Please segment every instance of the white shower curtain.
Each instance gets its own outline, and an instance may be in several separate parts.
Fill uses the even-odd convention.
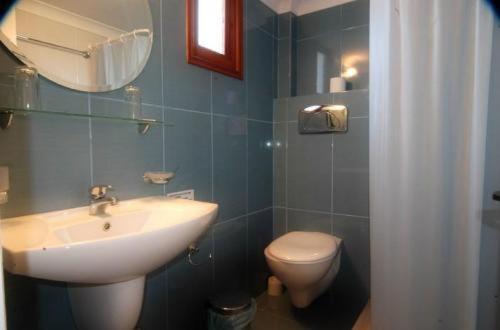
[[[372,294],[372,321],[374,330],[430,330],[434,329],[475,330],[484,156],[492,25],[492,15],[481,0],[371,0],[370,43],[370,179]]]
[[[152,42],[152,35],[148,30],[147,33],[135,34],[134,32],[128,33],[118,38],[106,41],[92,46],[90,60],[90,75],[95,85],[113,87],[118,86],[131,77],[135,76],[138,70],[142,70],[144,63],[148,56]]]

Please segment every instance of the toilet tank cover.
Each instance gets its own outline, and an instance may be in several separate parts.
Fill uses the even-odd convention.
[[[294,262],[307,262],[320,260],[335,255],[341,239],[331,235],[318,232],[300,232],[291,232],[280,237],[273,241],[268,247],[268,252],[278,259]]]

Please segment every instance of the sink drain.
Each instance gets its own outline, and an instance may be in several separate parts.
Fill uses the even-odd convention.
[[[111,224],[108,222],[106,222],[103,226],[103,230],[106,231],[107,231],[111,228]]]

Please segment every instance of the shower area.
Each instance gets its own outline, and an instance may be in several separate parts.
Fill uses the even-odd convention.
[[[300,322],[301,326],[322,327],[346,327],[351,326],[368,301],[370,289],[369,188],[369,58],[369,1],[359,0],[341,5],[303,13],[288,12],[278,15],[277,54],[277,97],[274,101],[274,112],[273,121],[275,146],[274,153],[274,238],[293,231],[313,231],[331,234],[343,239],[341,269],[330,290],[305,311],[271,311],[285,318],[289,322]],[[298,114],[300,110],[313,105],[344,105],[348,112],[348,128],[346,133],[308,134],[299,134]],[[330,80],[341,76],[346,82],[346,91],[330,92]]]

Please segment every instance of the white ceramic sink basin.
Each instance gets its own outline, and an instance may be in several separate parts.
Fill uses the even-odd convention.
[[[208,227],[215,218],[218,208],[215,204],[179,199],[171,199],[161,196],[124,201],[107,209],[108,217],[89,216],[89,207],[84,207],[2,220],[1,227],[4,256],[4,267],[11,273],[44,279],[77,283],[102,284],[121,282],[140,277],[168,262],[183,251],[206,231]]]

